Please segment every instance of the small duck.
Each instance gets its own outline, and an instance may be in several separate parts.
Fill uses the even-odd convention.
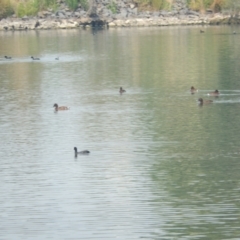
[[[199,105],[208,104],[212,103],[214,101],[210,100],[204,100],[201,98],[198,99]]]
[[[121,86],[119,91],[121,95],[123,93],[127,91],[125,90],[124,90]]]
[[[77,147],[74,147],[75,155],[76,158],[78,154],[79,155],[88,155],[90,152],[91,151],[85,150],[79,152],[77,151]]]
[[[59,57],[56,57],[55,60],[59,60]]]
[[[6,60],[7,59],[12,59],[12,57],[8,56],[4,56]]]
[[[213,96],[219,96],[219,94],[220,94],[218,90],[215,90],[215,91],[208,93],[208,95]]]
[[[31,55],[32,60],[40,60],[40,58],[36,58],[32,56]]]
[[[200,32],[200,33],[204,33],[205,31],[201,29]]]
[[[193,85],[190,89],[192,95],[193,94],[196,92],[197,92],[199,91],[195,88],[194,87]]]
[[[64,110],[69,110],[69,108],[65,106],[60,106],[60,108],[56,102],[53,106],[54,108],[55,106],[55,111]]]

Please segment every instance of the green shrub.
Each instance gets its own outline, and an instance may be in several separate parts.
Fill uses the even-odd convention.
[[[85,11],[88,10],[89,6],[88,0],[80,0],[81,5]]]
[[[57,4],[56,1],[57,0],[29,0],[27,1],[18,3],[14,2],[15,8],[15,12],[18,17],[22,17],[26,15],[27,16],[31,16],[35,15],[40,11],[44,10],[48,8],[56,9]]]
[[[19,3],[19,4],[16,10],[16,13],[18,17],[29,16],[36,15],[39,9],[38,10],[37,0],[32,0],[34,1],[29,1],[25,3],[23,2]]]
[[[118,13],[117,12],[117,5],[115,1],[111,1],[111,3],[107,5],[107,8],[114,14]]]
[[[66,2],[69,8],[74,10],[78,7],[79,1],[80,0],[66,0]]]

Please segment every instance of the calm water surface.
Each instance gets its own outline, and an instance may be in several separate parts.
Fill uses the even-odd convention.
[[[175,239],[240,239],[240,94],[240,28],[222,27],[207,27],[204,34],[199,33],[200,27],[169,27],[163,28],[111,29],[102,31],[74,30],[15,32],[0,32],[0,183],[0,239],[130,239]],[[91,155],[74,157],[74,145],[80,150],[90,149]],[[70,110],[54,113],[53,103],[70,106]],[[213,104],[200,107],[196,101],[200,97],[214,100]],[[208,97],[207,92],[219,89],[221,94],[218,98]],[[192,85],[200,89],[198,93],[191,95],[189,90]],[[118,91],[121,85],[128,91],[121,96]],[[40,57],[41,61],[31,61],[30,56]],[[12,56],[13,60],[5,60],[4,55]],[[234,29],[238,34],[232,35]]]

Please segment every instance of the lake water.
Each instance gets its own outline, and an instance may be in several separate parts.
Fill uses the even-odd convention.
[[[11,239],[119,239],[124,240],[147,239],[166,240],[193,239],[240,239],[240,74],[240,28],[227,26],[205,27],[205,33],[199,33],[200,27],[181,27],[144,28],[126,28],[95,31],[89,30],[70,30],[15,32],[0,32],[0,206],[0,239],[6,240]],[[74,146],[80,150],[89,149],[91,155],[74,157]],[[69,106],[71,110],[54,112],[53,103]],[[199,106],[196,101],[200,97],[213,100],[213,104]],[[217,89],[222,93],[217,98],[208,96],[208,92]],[[190,95],[190,86],[198,87],[199,93]],[[118,94],[120,85],[127,91],[122,95]],[[32,61],[30,56],[40,57],[41,61]],[[12,56],[11,60],[4,59],[4,55]]]

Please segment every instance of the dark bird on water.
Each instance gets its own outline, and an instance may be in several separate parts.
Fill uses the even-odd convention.
[[[40,60],[40,58],[36,58],[32,56],[31,55],[32,60]]]
[[[121,86],[119,91],[121,95],[123,93],[127,91],[125,90],[124,90]]]
[[[193,94],[198,91],[193,85],[190,89],[191,93],[192,94]]]
[[[214,101],[210,100],[204,100],[201,98],[199,98],[198,101],[199,105],[208,104],[212,103]]]
[[[74,147],[75,155],[76,158],[78,155],[86,155],[90,153],[90,151],[86,150],[81,151],[79,152],[77,151],[77,147]]]
[[[220,92],[216,89],[215,91],[208,93],[208,95],[213,96],[219,96]]]
[[[55,109],[55,111],[64,110],[69,110],[69,107],[65,106],[58,106],[58,105],[56,102],[53,106]]]

